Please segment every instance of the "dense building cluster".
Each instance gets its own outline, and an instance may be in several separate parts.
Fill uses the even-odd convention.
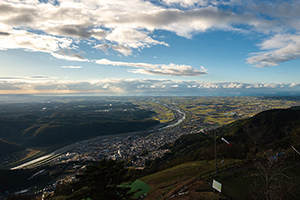
[[[168,143],[172,143],[181,136],[186,134],[190,134],[192,132],[188,129],[178,126],[166,129],[160,129],[156,131],[149,133],[135,135],[131,135],[118,137],[104,138],[77,144],[73,149],[68,152],[63,154],[55,159],[53,162],[57,164],[66,162],[75,161],[91,160],[94,161],[100,160],[104,158],[118,160],[130,160],[131,164],[130,165],[134,167],[145,167],[145,160],[153,160],[158,157],[162,157],[165,153],[169,151],[168,149],[160,149],[158,148]]]

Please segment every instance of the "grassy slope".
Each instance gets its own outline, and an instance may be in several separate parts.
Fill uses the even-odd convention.
[[[201,161],[197,161],[184,163],[165,170],[160,171],[150,175],[140,178],[140,180],[146,183],[150,186],[152,190],[149,192],[154,192],[159,189],[162,188],[169,187],[173,187],[183,182],[200,174],[213,170],[215,166],[215,161],[213,160],[209,161],[205,160]],[[224,160],[223,164],[220,164],[221,160],[219,158],[218,163],[219,167],[220,167],[231,164],[235,162],[237,162],[237,160],[233,159],[228,159]]]
[[[253,191],[253,184],[255,180],[260,180],[258,172],[251,163],[249,163],[241,167],[234,167],[219,171],[217,179],[214,177],[214,172],[208,176],[200,178],[193,185],[188,187],[187,190],[191,192],[185,195],[191,198],[202,199],[205,195],[205,199],[216,199],[216,195],[208,191],[212,191],[211,183],[213,179],[215,179],[221,183],[222,183],[222,194],[232,199],[246,200],[251,199],[251,189],[255,196],[255,190]],[[177,186],[184,184],[185,181],[193,177],[196,177],[200,174],[206,171],[211,171],[214,167],[214,160],[210,161],[198,161],[185,163],[147,176],[140,178],[143,181],[149,185],[152,189],[149,193],[149,199],[159,199],[161,198]],[[300,174],[299,161],[285,161],[285,165],[290,166],[283,174],[293,178],[294,181],[300,180]],[[290,191],[296,195],[300,195],[299,184]],[[227,165],[237,161],[232,159],[226,159],[223,165]],[[219,161],[218,159],[218,167],[222,167]]]
[[[245,156],[249,148],[253,145],[253,141],[258,141],[258,151],[265,151],[269,149],[284,151],[290,149],[291,142],[296,148],[299,144],[299,123],[300,111],[298,106],[297,108],[272,110],[263,112],[249,119],[241,120],[219,129],[218,140],[223,134],[233,143],[233,147],[222,147],[227,144],[220,143],[221,146],[218,145],[218,156],[223,156],[227,159],[239,152],[243,148],[245,151]],[[178,183],[179,184],[203,171],[214,168],[214,161],[196,161],[194,162],[189,162],[178,165],[141,178],[141,180],[148,184],[153,189],[150,193],[165,187],[170,188]],[[188,157],[195,160],[200,159],[200,155],[204,153],[207,147],[201,150],[199,147],[204,147],[205,139],[203,135],[188,135],[182,137],[170,146],[172,152],[164,162],[171,162],[175,159]],[[234,198],[232,199],[246,199],[248,195],[244,193],[247,192],[250,186],[249,183],[253,172],[249,171],[238,170],[233,172],[221,174],[220,179],[224,184],[224,191]],[[282,140],[289,134],[287,142]],[[211,150],[206,153],[212,153]],[[201,154],[196,152],[198,151],[202,152]],[[246,142],[248,145],[244,146]],[[227,155],[223,153],[228,152]]]
[[[137,198],[142,195],[150,191],[151,190],[150,186],[145,183],[144,182],[140,180],[137,180],[130,185],[131,189],[130,191],[133,192],[135,192],[134,197],[135,198]]]

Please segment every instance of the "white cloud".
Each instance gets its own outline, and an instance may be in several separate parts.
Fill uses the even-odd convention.
[[[102,59],[98,60],[95,60],[95,63],[100,64],[106,65],[121,66],[130,66],[134,67],[149,68],[155,67],[156,65],[149,64],[145,63],[137,63],[123,62],[115,61],[111,61],[107,59]]]
[[[178,4],[179,5],[183,7],[195,6],[197,5],[201,6],[205,6],[209,5],[210,1],[211,3],[215,3],[217,1],[203,0],[161,0],[164,2],[168,5]]]
[[[80,69],[83,67],[81,66],[61,66],[61,68],[70,69]]]
[[[106,59],[102,59],[100,60],[96,60],[95,63],[104,65],[123,66],[125,66],[134,67],[138,69],[132,69],[128,72],[137,73],[151,75],[175,76],[200,76],[206,74],[207,74],[206,69],[202,66],[201,65],[201,70],[190,67],[192,66],[184,65],[177,65],[172,63],[168,65],[162,64],[157,64],[139,63],[121,62],[111,61]]]
[[[300,84],[291,83],[289,87],[296,87],[300,85]]]
[[[210,5],[216,5],[214,6],[221,5],[239,5],[241,4],[240,0],[161,0],[167,5],[172,6],[178,6],[178,5],[185,8],[192,7],[204,7]]]
[[[76,53],[69,49],[64,49],[60,50],[61,51],[51,53],[52,56],[58,59],[62,59],[72,61],[91,62],[90,61],[80,54]]]
[[[12,76],[10,77],[0,77],[0,80],[13,80],[18,79],[22,79],[25,77]]]
[[[4,93],[5,95],[5,91],[9,91],[20,90],[22,89],[17,85],[19,84],[9,82],[7,81],[0,81],[0,95],[1,93],[1,89],[3,94]]]
[[[276,66],[280,63],[300,58],[300,34],[277,34],[271,38],[266,40],[262,43],[258,46],[260,46],[262,50],[267,50],[258,53],[252,54],[247,60],[248,63],[260,68],[263,67]]]
[[[182,65],[177,65],[170,63],[172,64],[166,65],[164,65],[156,66],[151,69],[144,68],[134,69],[130,70],[130,72],[143,74],[154,75],[175,76],[200,76],[206,74],[207,74],[207,70],[203,67],[201,67],[202,71],[191,67],[192,66]]]
[[[55,79],[55,77],[51,77],[42,75],[36,75],[32,76],[28,76],[30,77],[22,76],[12,76],[0,77],[0,80],[4,80],[8,81],[13,80],[11,81],[18,80],[39,80],[46,79],[44,80],[51,79]]]
[[[126,56],[131,55],[132,51],[132,49],[126,46],[122,45],[115,45],[103,44],[99,44],[101,45],[97,45],[93,47],[101,50],[102,50],[102,51],[107,53],[109,49],[112,49]]]
[[[241,1],[231,0],[227,1],[219,0],[161,0],[156,4],[151,1],[137,0],[62,0],[41,2],[37,0],[1,0],[0,5],[0,50],[15,49],[23,49],[31,51],[47,52],[59,59],[78,61],[89,61],[89,58],[84,58],[82,53],[76,53],[74,44],[89,41],[90,47],[98,48],[105,52],[111,50],[126,56],[132,55],[134,51],[152,47],[154,45],[161,45],[168,46],[163,37],[154,38],[154,30],[163,30],[173,32],[182,37],[191,38],[197,33],[212,30],[222,30],[240,32],[255,31],[266,34],[278,34],[261,44],[261,49],[266,51],[251,56],[247,61],[257,67],[274,66],[286,61],[299,58],[299,34],[283,34],[287,32],[298,32],[300,19],[299,9],[300,5],[298,1],[273,1]],[[151,74],[177,74],[166,66],[159,68],[153,70],[143,68],[132,70],[136,73]],[[291,39],[279,41],[279,36],[287,36]],[[226,9],[220,5],[227,5]]]
[[[28,77],[28,79],[53,79],[56,77],[52,77],[41,75],[36,75]]]
[[[0,4],[0,27],[5,27],[5,29],[1,29],[1,35],[6,35],[6,42],[7,46],[3,45],[2,49],[15,48],[22,48],[46,52],[50,51],[56,56],[55,52],[64,48],[70,48],[70,43],[75,42],[75,39],[88,39],[95,38],[97,43],[92,46],[104,44],[108,44],[110,48],[118,52],[127,56],[133,53],[128,48],[138,50],[156,45],[163,45],[168,46],[167,42],[155,40],[152,35],[152,31],[157,30],[165,30],[173,32],[180,36],[191,38],[193,34],[211,29],[234,30],[236,31],[240,29],[236,25],[244,25],[256,28],[257,30],[270,29],[274,26],[274,22],[258,18],[255,14],[248,13],[242,14],[237,14],[232,11],[220,9],[213,5],[219,4],[218,1],[213,2],[204,0],[187,0],[183,1],[171,0],[166,1],[167,4],[176,3],[181,3],[185,5],[197,4],[201,8],[185,9],[181,10],[177,9],[157,6],[148,1],[136,0],[104,0],[100,1],[92,0],[85,1],[71,0],[61,0],[54,3],[51,1],[44,3],[37,1],[17,1],[3,0]],[[16,33],[17,29],[30,31],[27,36]],[[20,38],[20,42],[13,42],[13,38]],[[48,45],[53,47],[44,46],[46,39]],[[21,43],[21,41],[27,41],[29,44]],[[40,44],[43,46],[34,46]],[[63,43],[58,46],[58,43]]]
[[[68,38],[60,38],[47,35],[40,35],[23,30],[12,30],[8,32],[6,33],[8,34],[0,34],[0,50],[15,49],[24,49],[32,51],[46,52],[50,52],[49,53],[58,51],[62,48],[66,48],[71,46],[72,40]]]
[[[152,45],[157,45],[157,44],[169,46],[166,43],[155,40],[149,36],[148,37],[149,33],[141,30],[136,30],[131,28],[120,26],[116,27],[110,34],[109,33],[105,39],[112,42],[115,42],[121,45],[125,45],[131,48],[139,49],[140,48],[149,47]]]
[[[130,2],[122,1],[80,1],[70,0],[58,1],[58,3],[52,3],[52,1],[45,3],[41,3],[37,0],[32,3],[17,0],[13,1],[5,0],[0,3],[0,24],[1,32],[0,36],[10,36],[5,38],[0,38],[6,42],[1,42],[3,50],[11,48],[22,48],[37,51],[49,52],[58,58],[71,60],[69,56],[57,56],[56,51],[66,48],[70,48],[70,44],[57,48],[57,40],[65,39],[72,43],[77,39],[85,39],[94,38],[98,40],[98,43],[104,40],[111,43],[112,49],[127,56],[132,52],[124,49],[126,47],[139,49],[153,45],[166,45],[165,43],[153,39],[147,35],[151,34],[145,30],[137,30],[137,27],[133,28],[129,25],[122,27],[115,23],[119,15],[125,16],[129,16],[130,13],[143,12],[152,10],[156,7],[150,3],[137,0],[130,0]],[[47,39],[49,46],[55,46],[51,48],[37,47],[33,44],[40,44],[37,37],[42,37],[42,39]],[[30,29],[26,39],[24,34],[20,37],[21,35],[16,33],[16,28],[25,31]],[[20,38],[19,40],[28,42],[28,44],[14,41],[14,38]],[[57,39],[50,41],[46,36]],[[31,33],[31,38],[28,37]]]

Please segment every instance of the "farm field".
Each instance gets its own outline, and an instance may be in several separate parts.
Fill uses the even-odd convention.
[[[155,98],[164,103],[178,107],[179,109],[187,114],[190,114],[190,128],[193,126],[202,125],[203,127],[218,126],[222,126],[233,122],[238,119],[251,117],[260,112],[265,110],[274,109],[282,109],[291,107],[299,105],[299,101],[295,99],[281,99],[277,98],[265,97],[160,97],[162,98]]]

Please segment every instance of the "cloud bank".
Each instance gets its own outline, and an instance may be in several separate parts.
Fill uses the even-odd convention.
[[[77,93],[105,95],[156,95],[160,96],[169,95],[179,96],[186,95],[195,95],[199,96],[216,95],[222,95],[226,96],[237,95],[300,95],[300,83],[248,83],[232,82],[208,83],[197,81],[176,81],[172,80],[136,79],[111,79],[82,81],[69,81],[49,80],[31,81],[24,79],[20,79],[16,80],[2,77],[0,80],[0,94],[43,94],[45,93],[58,94]]]

